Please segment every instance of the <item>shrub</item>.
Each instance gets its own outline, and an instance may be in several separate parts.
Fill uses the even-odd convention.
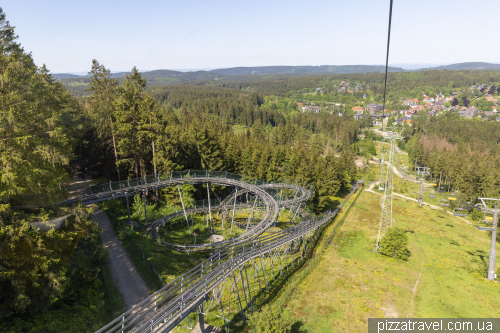
[[[283,318],[283,311],[279,307],[266,305],[262,309],[260,312],[256,312],[249,317],[249,325],[255,329],[256,333],[290,333],[292,329],[292,321],[288,318]]]
[[[480,211],[475,208],[474,207],[473,213],[472,211],[471,217],[473,221],[478,221],[482,219],[484,214],[484,213]]]
[[[408,245],[408,237],[405,232],[406,231],[396,228],[390,228],[380,242],[379,253],[387,256],[405,260],[409,259],[410,252],[407,247]]]

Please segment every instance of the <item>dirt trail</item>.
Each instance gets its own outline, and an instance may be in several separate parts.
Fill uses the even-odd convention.
[[[103,245],[109,252],[109,258],[112,276],[120,291],[123,296],[127,310],[140,302],[150,295],[149,289],[128,256],[128,254],[112,227],[110,220],[105,212],[98,209],[92,215],[93,221],[97,223],[100,229],[102,229],[101,237]]]
[[[393,195],[396,196],[409,200],[414,201],[418,203],[418,200],[414,198],[408,197],[398,193],[394,192],[393,191]],[[375,194],[380,195],[382,195],[382,193],[377,192],[373,190],[373,188],[375,185],[381,183],[378,181],[370,185],[370,187],[366,190],[368,191]],[[442,208],[422,201],[422,205],[428,206],[434,209],[440,210],[444,210]]]
[[[424,268],[424,261],[422,261],[421,269],[419,273],[418,277],[414,286],[412,290],[412,294],[410,302],[410,312],[408,316],[408,318],[412,318],[413,317],[414,309],[415,306],[414,299],[416,295],[418,288],[420,278]]]

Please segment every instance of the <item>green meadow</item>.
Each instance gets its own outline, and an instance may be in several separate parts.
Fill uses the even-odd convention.
[[[425,318],[432,317],[467,318],[500,316],[500,284],[485,280],[491,234],[476,229],[463,220],[445,212],[427,207],[419,208],[416,202],[395,197],[393,208],[394,226],[405,230],[409,237],[411,255],[408,261],[397,260],[374,253],[380,217],[382,195],[364,191],[350,211],[346,220],[314,270],[296,289],[286,301],[286,307],[308,332],[365,332],[367,328],[367,319],[377,317],[416,317]]]

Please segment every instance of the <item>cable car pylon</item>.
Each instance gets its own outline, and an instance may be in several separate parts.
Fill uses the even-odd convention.
[[[378,252],[380,245],[380,240],[385,234],[388,228],[392,226],[392,213],[393,191],[393,182],[395,151],[395,142],[403,138],[401,135],[401,131],[398,132],[390,129],[391,128],[386,128],[388,131],[382,134],[384,136],[385,140],[390,142],[390,147],[389,156],[387,162],[384,191],[383,202],[378,234],[376,246],[376,251]]]
[[[491,281],[496,279],[495,269],[496,253],[496,243],[497,233],[498,217],[500,210],[500,199],[488,198],[479,198],[484,206],[484,211],[493,215],[491,219],[492,223],[491,232],[491,244],[489,256],[488,274],[487,279]]]

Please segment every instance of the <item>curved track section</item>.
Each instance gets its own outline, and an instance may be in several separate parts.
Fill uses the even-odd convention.
[[[236,293],[239,306],[236,313],[240,313],[243,323],[245,323],[245,311],[250,312],[260,289],[260,297],[265,290],[269,291],[268,285],[274,281],[275,269],[282,275],[284,270],[300,261],[304,258],[319,235],[322,227],[326,225],[337,213],[358,187],[354,186],[350,194],[334,212],[317,217],[306,219],[298,225],[272,233],[268,233],[222,247],[207,259],[170,283],[101,329],[96,333],[113,332],[168,332],[181,323],[184,318],[192,312],[203,314],[208,312],[220,305],[223,320],[225,325],[229,322],[224,315],[225,312],[235,315],[228,307],[222,305],[224,293]],[[257,294],[251,295],[251,286],[252,272],[254,280],[253,288],[256,288],[256,278],[258,283]],[[308,189],[302,188],[302,193],[307,196]]]
[[[233,245],[262,234],[275,222],[279,212],[279,206],[274,197],[258,185],[265,185],[265,183],[256,179],[224,172],[194,171],[187,171],[183,172],[173,172],[168,175],[163,174],[157,177],[151,176],[146,176],[143,178],[90,186],[86,194],[80,197],[64,201],[62,204],[70,204],[80,202],[84,204],[89,204],[112,199],[132,196],[138,193],[174,186],[186,184],[203,184],[207,183],[225,186],[229,186],[241,188],[253,194],[258,196],[265,206],[265,212],[263,217],[260,222],[251,229],[240,235],[234,238],[220,242],[209,244],[202,249],[207,250],[216,250],[228,245]],[[311,191],[306,189],[300,199],[311,196]],[[200,249],[200,247],[195,247],[195,249]]]
[[[158,231],[165,226],[168,221],[189,214],[206,212],[214,210],[227,215],[231,206],[230,202],[237,199],[238,197],[250,194],[256,194],[266,205],[266,216],[262,221],[241,235],[228,240],[219,242],[193,245],[181,245],[160,241],[161,244],[168,246],[182,252],[211,251],[216,251],[228,245],[234,246],[243,242],[250,237],[254,237],[260,235],[271,226],[266,220],[268,209],[268,202],[273,201],[255,190],[247,187],[239,186],[244,191],[233,192],[221,201],[220,205],[208,207],[197,207],[176,212],[163,217],[153,222],[147,232],[156,242],[159,238]],[[281,200],[283,196],[279,195],[274,198],[280,207],[288,207],[297,206],[297,213],[303,217],[307,217],[308,213],[301,206],[312,196],[312,190],[292,184],[285,184],[274,183],[272,184],[266,184],[258,186],[260,190],[279,189],[285,189],[291,191],[294,195],[293,199]],[[238,208],[245,207],[251,208],[251,205],[239,205]],[[276,220],[277,215],[274,215],[272,222]]]

